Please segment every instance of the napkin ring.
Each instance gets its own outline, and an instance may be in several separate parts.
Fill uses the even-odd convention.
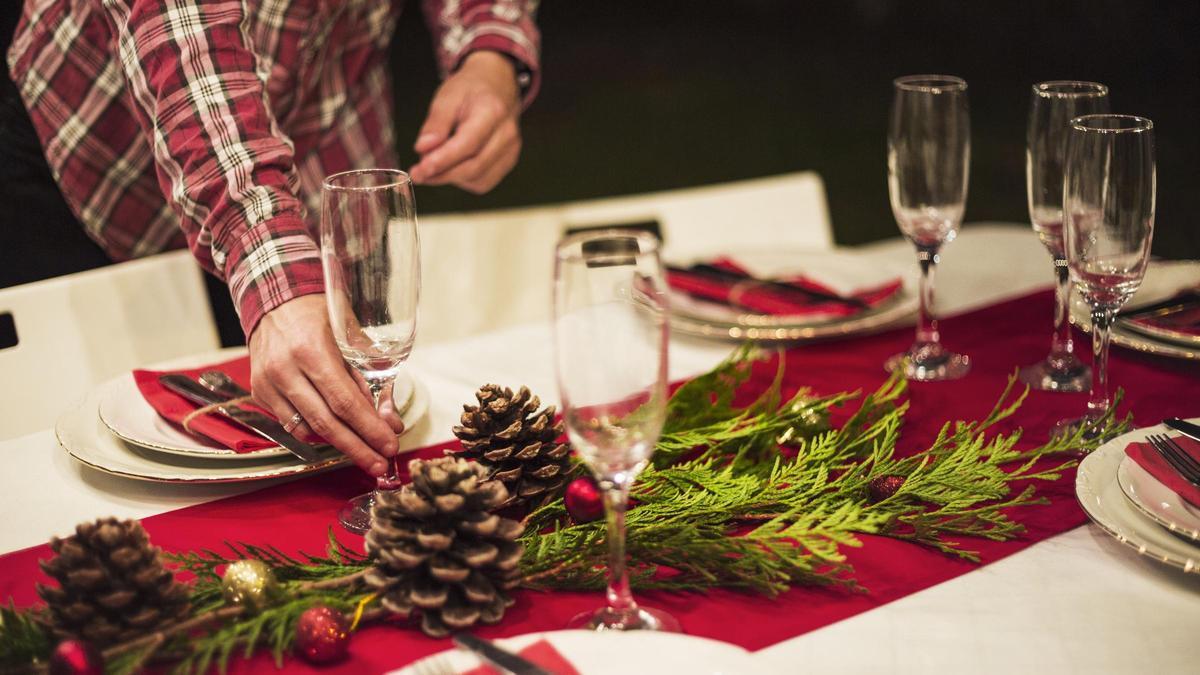
[[[200,433],[190,428],[191,422],[197,417],[215,412],[220,408],[224,406],[232,406],[252,401],[252,396],[244,396],[209,404],[196,409],[187,414],[181,422],[184,429],[192,433]]]

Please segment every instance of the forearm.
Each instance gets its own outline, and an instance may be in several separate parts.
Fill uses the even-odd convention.
[[[265,97],[265,84],[244,31],[244,4],[237,0],[215,0],[182,4],[155,0],[118,0],[104,3],[143,129],[150,135],[160,186],[176,214],[197,259],[229,284],[248,335],[264,313],[290,299],[322,288],[318,253],[302,217],[303,210],[294,192],[296,183],[291,146],[277,128]]]

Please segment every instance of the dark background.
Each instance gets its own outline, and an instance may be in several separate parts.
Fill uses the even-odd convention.
[[[1158,146],[1158,211],[1154,252],[1168,258],[1199,258],[1200,163],[1200,2],[1189,0],[1146,2],[1107,0],[857,0],[611,1],[549,0],[541,5],[544,77],[541,95],[523,117],[524,149],[519,167],[492,193],[479,198],[450,188],[420,188],[417,199],[422,213],[518,206],[698,185],[803,170],[818,171],[824,179],[837,242],[855,244],[896,235],[885,184],[884,133],[893,77],[932,71],[962,76],[970,83],[973,135],[972,167],[966,220],[1027,221],[1023,160],[1025,118],[1031,84],[1048,79],[1091,79],[1110,85],[1114,111],[1144,115],[1155,120]],[[75,231],[50,234],[14,182],[2,179],[11,189],[0,191],[0,244],[0,285],[29,281],[104,263],[100,252]],[[414,160],[410,147],[437,83],[430,42],[415,0],[409,0],[391,51],[396,73],[397,136],[405,166]],[[3,0],[0,10],[0,46],[8,41],[19,5]],[[0,159],[39,151],[0,142]]]
[[[609,1],[547,0],[537,15],[543,34],[544,85],[538,99],[523,117],[524,149],[519,167],[493,193],[479,198],[447,188],[420,188],[417,201],[422,212],[515,206],[682,187],[803,170],[817,171],[824,179],[837,242],[854,244],[897,235],[886,190],[885,127],[893,77],[933,71],[961,76],[970,84],[973,134],[972,163],[966,220],[1027,221],[1024,175],[1024,133],[1031,84],[1048,79],[1087,79],[1110,85],[1113,111],[1148,116],[1156,123],[1159,188],[1154,253],[1171,258],[1200,258],[1196,213],[1200,213],[1200,1],[1143,2],[1103,0],[927,0],[861,0]],[[396,77],[398,137],[406,164],[414,159],[410,147],[436,84],[429,40],[417,11],[403,16],[393,48]]]

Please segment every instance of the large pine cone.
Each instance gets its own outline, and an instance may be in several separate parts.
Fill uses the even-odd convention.
[[[515,501],[527,501],[549,491],[555,491],[563,485],[569,466],[569,445],[557,442],[565,430],[561,421],[555,422],[555,406],[550,406],[539,411],[540,400],[523,386],[515,394],[511,389],[488,383],[476,392],[478,405],[464,405],[460,426],[453,427],[453,433],[460,439],[463,450],[460,456],[476,460],[491,470],[491,477],[504,483]]]
[[[378,493],[373,511],[372,526],[366,537],[366,549],[376,560],[365,581],[380,592],[382,606],[404,617],[419,609],[424,632],[435,637],[446,636],[451,630],[468,628],[478,621],[496,624],[513,601],[505,592],[520,583],[518,566],[524,547],[515,541],[524,530],[520,523],[489,512],[507,499],[507,491],[501,482],[487,479],[487,470],[478,464],[454,457],[410,461],[411,483],[396,491]]]
[[[44,572],[59,582],[59,588],[37,584],[37,592],[48,605],[51,628],[60,639],[82,639],[97,645],[123,642],[183,619],[189,612],[188,591],[162,563],[159,549],[150,545],[149,539],[141,524],[133,520],[119,521],[114,518],[79,524],[74,535],[66,539],[52,538],[49,544],[56,557],[39,562]]]

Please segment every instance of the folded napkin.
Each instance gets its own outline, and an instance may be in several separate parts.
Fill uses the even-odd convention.
[[[1200,489],[1179,475],[1163,457],[1147,443],[1130,443],[1125,451],[1130,458],[1166,487],[1194,506],[1200,507]],[[1180,437],[1172,439],[1193,458],[1200,462],[1200,443],[1187,437]]]
[[[210,370],[221,370],[246,389],[250,389],[250,361],[248,355],[234,359],[194,369],[163,371],[139,370],[133,371],[136,384],[146,401],[165,419],[181,425],[186,417],[200,407],[179,395],[164,388],[158,381],[160,375],[168,373],[178,373],[197,379],[200,373]],[[239,453],[245,453],[277,447],[274,443],[255,434],[216,414],[207,414],[194,417],[188,424],[188,431],[201,434]],[[257,410],[273,417],[270,412],[244,402],[241,407]]]
[[[519,651],[519,655],[555,675],[578,675],[578,671],[547,641],[542,639],[527,646]],[[465,672],[461,675],[499,675],[499,671],[488,665],[483,665]]]
[[[699,272],[684,270],[670,270],[667,275],[668,284],[674,289],[695,297],[736,305],[762,314],[811,317],[815,316],[844,317],[861,313],[865,308],[806,295],[803,291],[808,291],[862,301],[869,308],[876,307],[895,296],[903,288],[903,281],[898,277],[879,284],[847,291],[836,289],[833,285],[808,275],[796,275],[772,280],[794,287],[798,292],[791,292],[759,284],[751,277],[743,281],[719,278]],[[730,258],[718,258],[708,264],[721,269],[750,277],[750,273]]]
[[[1133,324],[1153,329],[1166,330],[1195,337],[1200,337],[1200,303],[1184,306],[1164,314],[1141,317],[1134,317],[1128,321]]]

